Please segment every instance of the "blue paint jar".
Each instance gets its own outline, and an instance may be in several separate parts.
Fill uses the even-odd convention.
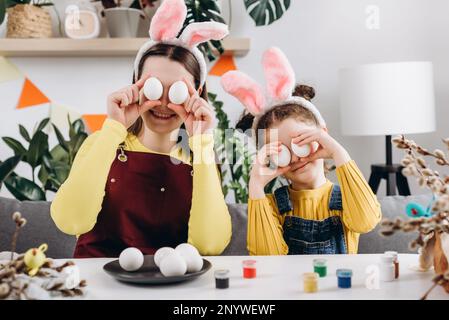
[[[341,288],[351,288],[352,284],[352,274],[353,274],[351,269],[337,269],[336,273],[338,280],[338,287]]]

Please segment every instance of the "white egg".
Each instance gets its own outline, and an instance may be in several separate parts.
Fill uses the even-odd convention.
[[[156,100],[160,99],[163,93],[163,88],[162,84],[159,79],[158,79],[154,77],[150,77],[150,78],[146,80],[143,89],[144,94],[148,100]]]
[[[174,104],[178,104],[178,105],[182,104],[187,100],[188,96],[188,89],[186,83],[182,81],[178,81],[174,83],[170,86],[169,93],[169,100]]]
[[[181,253],[188,252],[200,256],[200,255],[196,247],[188,243],[181,243],[174,249],[178,252]]]
[[[159,249],[158,249],[155,254],[154,257],[155,264],[159,267],[162,260],[166,255],[175,251],[173,248],[169,247],[163,247]]]
[[[311,154],[311,145],[309,144],[304,145],[300,146],[292,142],[291,143],[291,149],[295,155],[301,158],[306,157]]]
[[[291,148],[293,152],[296,155],[301,158],[309,156],[311,153],[316,152],[317,148],[318,150],[319,145],[316,141],[312,142],[312,143],[300,146],[292,142],[291,143]]]
[[[142,253],[139,249],[132,247],[131,247],[122,251],[119,257],[119,263],[122,268],[127,271],[135,271],[139,269],[140,269],[144,262],[144,257]]]
[[[174,276],[180,276],[185,274],[187,270],[187,265],[184,259],[178,252],[174,251],[166,255],[162,260],[160,264],[160,270],[163,275],[167,277]]]
[[[183,258],[186,260],[187,268],[187,272],[189,273],[198,272],[202,269],[203,265],[203,260],[201,256],[197,255],[190,255],[189,258]]]
[[[175,250],[183,257],[186,262],[187,266],[187,272],[191,273],[192,272],[196,272],[200,271],[203,265],[203,260],[197,249],[193,246],[187,243],[183,243],[179,245],[178,245]]]
[[[271,156],[270,158],[274,165],[278,167],[285,167],[289,165],[291,161],[291,154],[289,150],[285,145],[281,144],[281,151],[277,154]]]

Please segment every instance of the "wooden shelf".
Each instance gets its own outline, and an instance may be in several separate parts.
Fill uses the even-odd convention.
[[[131,56],[135,55],[142,44],[149,39],[145,38],[101,38],[85,40],[77,40],[66,38],[47,38],[45,39],[0,39],[0,56],[21,57],[30,57],[59,56],[63,57],[100,56]],[[242,56],[247,54],[250,48],[250,38],[239,38],[227,37],[223,42],[225,50],[225,54],[233,54],[237,56]]]

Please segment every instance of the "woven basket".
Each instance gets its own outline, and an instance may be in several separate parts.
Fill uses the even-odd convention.
[[[51,17],[48,11],[44,8],[27,4],[24,5],[20,4],[8,9],[7,31],[6,38],[45,38],[52,37],[52,24]]]

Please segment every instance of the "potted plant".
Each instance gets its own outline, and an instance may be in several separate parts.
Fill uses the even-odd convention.
[[[140,23],[148,18],[148,16],[154,14],[157,5],[162,0],[93,0],[96,1],[101,1],[104,9],[102,13],[105,16],[107,27],[110,37],[137,37]]]
[[[68,176],[70,170],[76,155],[83,142],[87,137],[84,124],[81,119],[75,120],[73,123],[68,117],[69,129],[69,140],[65,140],[64,136],[53,123],[52,126],[58,142],[58,144],[51,148],[48,141],[49,137],[45,131],[50,121],[49,117],[40,122],[35,130],[31,134],[21,125],[19,125],[19,133],[29,146],[25,147],[20,141],[10,137],[2,137],[3,142],[14,151],[14,155],[4,161],[0,161],[0,189],[4,185],[17,200],[29,200],[33,201],[46,200],[46,191],[56,192]],[[14,172],[15,169],[20,162],[29,165],[31,175],[31,179],[23,177]]]
[[[52,36],[52,22],[50,14],[44,7],[53,5],[53,3],[47,0],[0,0],[0,24],[2,24],[5,19],[6,13],[8,14],[6,37],[11,38],[44,38]]]
[[[403,136],[399,136],[392,140],[396,147],[405,151],[407,153],[401,163],[404,167],[402,173],[406,176],[412,176],[416,178],[420,186],[430,189],[433,195],[433,199],[425,215],[420,214],[421,209],[413,204],[411,215],[415,217],[406,221],[400,219],[383,221],[381,233],[386,236],[391,235],[398,231],[409,232],[418,232],[417,238],[410,245],[412,249],[418,247],[420,251],[419,260],[419,271],[426,271],[433,267],[436,275],[433,280],[434,284],[431,288],[421,299],[425,299],[429,293],[435,286],[441,285],[449,294],[449,174],[440,173],[429,166],[429,162],[434,162],[443,170],[449,167],[449,157],[447,153],[439,149],[432,151],[421,146],[412,140],[408,140]],[[449,138],[445,138],[443,142],[446,148],[449,149]]]

